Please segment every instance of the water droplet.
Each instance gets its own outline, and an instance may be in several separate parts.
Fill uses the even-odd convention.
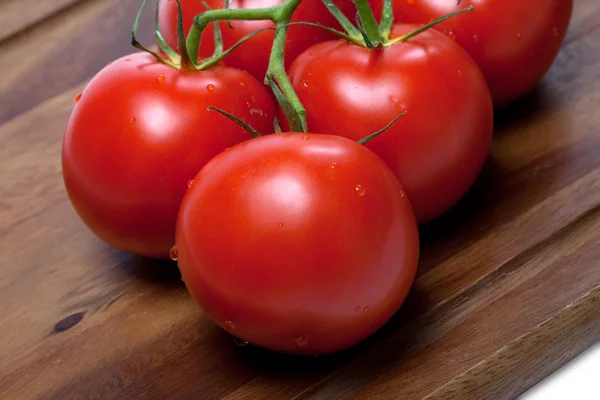
[[[240,85],[241,87],[245,87],[246,86],[245,82],[241,81],[240,80]]]
[[[308,87],[308,83],[307,81],[303,81],[302,85],[303,85],[304,88],[308,88],[309,86]]]
[[[332,170],[333,169],[337,168],[338,164],[339,163],[333,162],[331,166]]]
[[[413,5],[416,3],[416,0],[406,0],[408,4]]]
[[[213,92],[215,90],[215,86],[213,84],[209,84],[207,85],[207,89],[209,92]]]
[[[236,327],[234,323],[233,322],[228,320],[224,322],[225,329],[229,331],[235,331]]]
[[[134,117],[130,119],[129,122],[131,124],[135,124],[136,122],[136,117],[135,119]]]
[[[362,197],[366,194],[366,190],[362,185],[358,184],[355,187],[356,194],[361,197]]]
[[[250,112],[252,115],[256,115],[263,116],[264,114],[264,113],[261,109],[257,109],[253,108],[250,111]]]
[[[463,72],[460,70],[458,70],[457,73],[458,76],[463,76]]]
[[[360,307],[362,306],[358,306],[353,310],[356,312],[360,312],[362,308]]]
[[[243,340],[238,338],[239,337],[233,336],[233,340],[236,346],[240,347],[244,347],[248,345],[250,343],[248,342]]]
[[[298,347],[303,347],[307,345],[309,340],[308,341],[308,337],[306,335],[302,335],[296,339],[296,343]]]
[[[188,188],[190,188],[194,185],[195,181],[193,180],[189,180],[187,184]]]
[[[478,35],[474,34],[473,37],[473,41],[477,43],[477,41],[478,43],[480,39],[479,39]]]
[[[302,135],[302,140],[304,140],[305,141],[310,139],[309,136],[305,135],[303,137]]]
[[[283,222],[280,222],[276,225],[280,228],[282,228],[284,226]]]
[[[516,35],[517,39],[521,39],[522,38],[522,34],[521,33],[517,33]]]
[[[82,93],[77,94],[74,98],[73,102],[75,103],[73,104],[77,104],[80,100],[82,96]]]
[[[159,83],[163,83],[164,82],[166,78],[162,75],[159,75],[157,78],[157,82]]]
[[[401,102],[396,98],[392,96],[389,96],[390,101],[391,101],[397,105],[399,109],[400,110],[404,111],[406,108],[406,104],[402,102]]]
[[[554,27],[553,30],[553,34],[555,37],[559,37],[560,33],[558,28],[556,27]]]
[[[456,40],[456,35],[454,31],[450,30],[446,30],[442,32],[449,38],[454,41]]]
[[[404,191],[400,191],[400,197],[403,198],[406,196],[406,195]]]
[[[250,101],[246,101],[246,104],[249,109],[253,108],[252,107],[252,103],[251,105]]]
[[[369,306],[365,306],[363,309],[363,312],[367,313],[367,312],[371,311],[370,310]]]
[[[177,246],[173,246],[170,251],[170,256],[171,260],[176,261],[178,260],[178,250]]]

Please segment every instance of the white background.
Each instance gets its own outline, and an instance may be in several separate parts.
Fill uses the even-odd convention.
[[[550,376],[519,398],[519,400],[600,400],[600,342],[599,342]]]

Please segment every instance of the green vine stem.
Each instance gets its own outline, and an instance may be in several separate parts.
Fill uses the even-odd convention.
[[[286,73],[284,61],[287,30],[293,14],[301,0],[286,0],[279,5],[267,8],[245,9],[219,9],[206,11],[196,16],[188,34],[186,46],[192,60],[197,59],[199,51],[200,41],[203,32],[211,22],[220,21],[243,20],[270,20],[274,22],[276,31],[265,82],[272,87],[290,124],[291,131],[307,132],[306,117],[306,112],[295,91]]]

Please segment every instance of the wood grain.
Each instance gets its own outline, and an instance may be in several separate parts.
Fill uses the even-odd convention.
[[[131,53],[135,50],[130,44],[129,36],[135,16],[140,4],[138,0],[89,0],[29,1],[8,2],[17,10],[5,14],[3,7],[1,16],[6,19],[5,24],[0,19],[0,27],[11,30],[12,34],[7,40],[0,40],[0,69],[3,75],[0,81],[0,123],[12,118],[45,100],[57,95],[87,79],[115,58]],[[140,39],[147,43],[151,40],[153,13],[148,9],[141,22]],[[30,16],[35,14],[46,18],[31,26],[23,22]],[[74,3],[71,7],[61,8],[61,4]],[[13,31],[20,28],[28,28],[17,32]],[[5,0],[1,0],[0,6],[4,6]]]
[[[36,9],[38,17],[13,25],[14,32],[0,43],[0,64],[7,79],[1,80],[0,137],[0,363],[0,399],[231,399],[513,399],[600,339],[600,113],[600,4],[594,0],[577,0],[573,23],[558,59],[540,87],[505,110],[499,110],[490,157],[480,178],[465,199],[450,214],[422,229],[423,245],[419,274],[405,307],[378,333],[354,349],[327,358],[295,358],[273,354],[250,346],[238,349],[227,334],[212,324],[190,298],[173,263],[146,260],[111,249],[93,237],[78,219],[65,196],[60,167],[61,138],[76,94],[82,90],[81,81],[129,48],[112,46],[127,41],[127,32],[137,1],[83,0],[70,5]],[[49,69],[34,77],[35,63],[14,67],[13,61],[33,52]],[[85,45],[90,29],[98,34],[92,41],[102,54]],[[34,51],[45,37],[50,45]],[[63,53],[63,63],[53,57]]]

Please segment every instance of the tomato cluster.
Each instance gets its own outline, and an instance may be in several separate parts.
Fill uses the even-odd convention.
[[[299,354],[323,354],[345,349],[367,338],[383,325],[402,305],[415,277],[419,254],[418,224],[437,219],[461,199],[475,181],[487,157],[493,131],[493,106],[515,99],[537,84],[555,57],[567,27],[573,1],[532,2],[531,18],[512,19],[517,1],[491,0],[474,2],[480,9],[421,26],[459,8],[454,1],[396,1],[393,11],[401,23],[391,25],[392,8],[381,10],[382,2],[373,0],[374,14],[365,0],[325,2],[318,0],[232,1],[222,15],[236,15],[235,21],[206,26],[193,52],[183,35],[191,31],[194,16],[206,10],[198,0],[161,0],[158,6],[161,55],[147,51],[124,56],[99,72],[77,98],[64,136],[62,162],[65,185],[72,204],[84,223],[101,239],[117,248],[148,257],[176,259],[191,295],[217,324],[242,340],[276,351]],[[282,34],[279,18],[293,5],[291,21],[305,21],[314,25],[291,25],[279,57],[275,35]],[[277,121],[289,132],[295,125],[287,122],[292,112],[309,130],[280,133]],[[256,10],[278,22],[243,20],[246,10]],[[278,60],[289,85],[270,81]],[[277,26],[277,32],[262,31],[237,47],[237,42],[255,30]],[[223,10],[224,0],[208,0],[206,7]],[[349,25],[358,7],[361,22],[357,28]],[[344,34],[319,29],[314,24],[348,31]],[[221,45],[236,51],[222,54]],[[266,77],[273,91],[259,81]]]

